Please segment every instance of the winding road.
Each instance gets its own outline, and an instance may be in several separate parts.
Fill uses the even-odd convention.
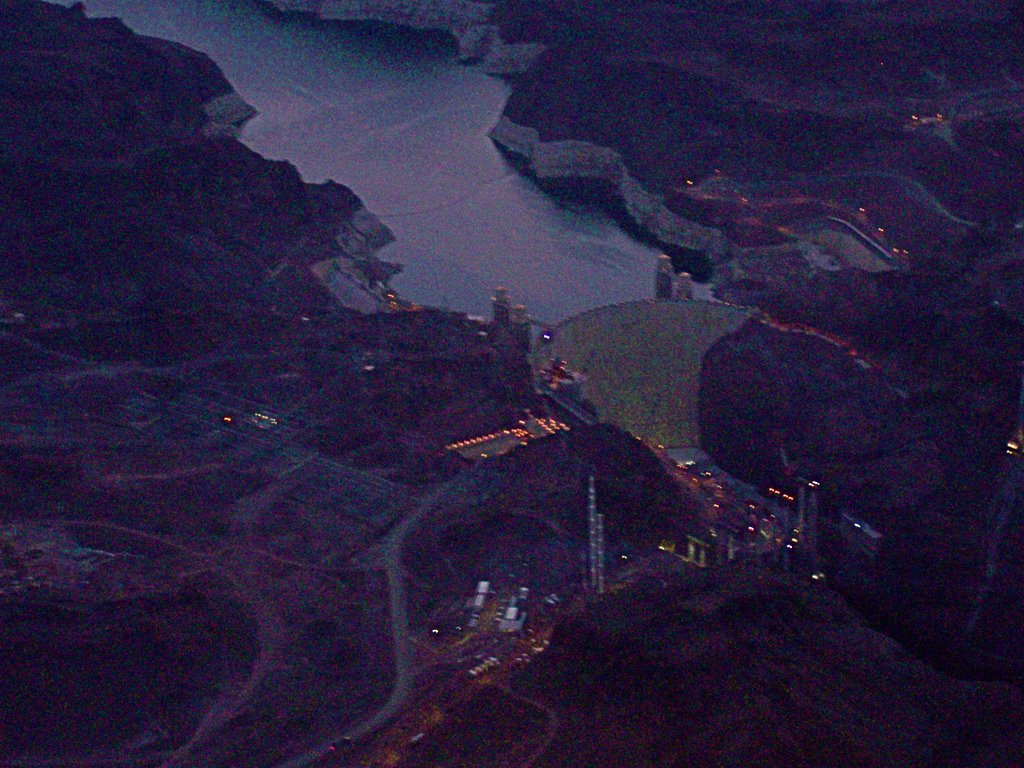
[[[543,740],[533,752],[517,768],[531,768],[552,743],[560,727],[560,721],[556,712],[545,703],[518,693],[507,684],[503,683],[497,686],[506,694],[528,705],[541,710],[547,718],[548,722]]]
[[[363,721],[329,736],[305,752],[276,765],[272,768],[305,768],[331,752],[337,742],[344,740],[357,740],[375,731],[397,714],[406,702],[415,676],[412,667],[413,654],[407,612],[407,600],[402,555],[406,540],[424,518],[444,504],[458,491],[463,491],[474,481],[472,468],[452,480],[439,485],[421,499],[415,510],[399,521],[366,558],[384,569],[387,581],[394,667],[394,676],[389,697],[377,711]]]

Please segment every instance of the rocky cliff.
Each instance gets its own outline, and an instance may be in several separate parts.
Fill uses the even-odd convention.
[[[727,246],[726,239],[720,230],[705,226],[670,210],[666,205],[664,196],[646,189],[630,172],[620,153],[614,149],[590,142],[571,139],[542,141],[536,128],[516,123],[504,114],[489,134],[496,144],[525,165],[526,170],[543,185],[554,186],[561,182],[581,182],[585,185],[597,183],[604,187],[611,199],[619,201],[631,224],[663,244],[702,251],[720,258],[724,256]]]
[[[904,639],[921,650],[965,664],[985,666],[985,654],[962,652],[965,645],[1004,657],[1021,657],[1019,611],[1002,611],[998,622],[991,621],[994,604],[1021,604],[1024,594],[1009,576],[1021,558],[1019,507],[1007,510],[1002,486],[1015,483],[1004,443],[1014,430],[1016,361],[1021,352],[1020,332],[992,311],[967,312],[963,306],[932,316],[926,305],[915,307],[907,285],[893,294],[882,285],[843,312],[844,298],[838,291],[828,309],[843,319],[817,322],[817,327],[774,322],[750,324],[719,341],[705,356],[700,388],[702,444],[731,472],[765,485],[790,484],[794,474],[821,481],[822,554],[830,577]],[[881,536],[865,555],[851,519],[869,524]],[[990,616],[984,627],[971,628],[971,611]],[[991,596],[984,584],[994,578],[1003,585]],[[843,335],[829,335],[821,327],[843,328]],[[1006,529],[1002,532],[995,523],[1004,510]],[[899,334],[913,338],[912,347]]]
[[[306,185],[290,164],[265,160],[232,138],[255,110],[241,100],[209,57],[173,43],[135,35],[117,19],[87,19],[81,10],[20,1],[4,3],[5,22],[0,32],[0,108],[8,117],[0,126],[0,175],[3,179],[4,237],[0,249],[5,263],[0,288],[9,312],[20,312],[36,323],[69,322],[99,313],[108,318],[214,305],[225,307],[266,303],[282,311],[318,305],[328,297],[309,267],[325,260],[340,260],[348,274],[343,301],[359,309],[373,308],[372,287],[388,277],[373,252],[392,236],[348,188],[335,184]]]
[[[280,11],[295,11],[307,13],[328,21],[372,21],[425,30],[437,30],[451,34],[457,43],[460,57],[468,61],[479,61],[487,71],[497,74],[512,74],[525,71],[545,47],[541,44],[532,42],[509,44],[502,40],[499,28],[490,22],[494,4],[467,0],[266,0]]]
[[[624,157],[631,173],[651,190],[663,192],[716,175],[727,177],[749,202],[745,215],[767,215],[755,205],[764,187],[743,190],[743,181],[768,181],[770,189],[784,181],[819,176],[842,198],[846,172],[897,171],[922,182],[965,220],[973,220],[983,206],[1011,213],[994,180],[1019,173],[1018,167],[989,161],[981,144],[1000,140],[987,124],[1021,105],[1019,88],[999,75],[1010,61],[1023,61],[1013,20],[1003,5],[982,4],[958,15],[942,13],[928,19],[902,8],[899,14],[853,4],[764,6],[731,3],[527,2],[508,0],[496,4],[495,18],[507,40],[543,42],[549,49],[514,86],[506,114],[518,124],[536,127],[544,138],[585,140],[613,148]],[[905,40],[899,52],[883,46],[886,36]]]

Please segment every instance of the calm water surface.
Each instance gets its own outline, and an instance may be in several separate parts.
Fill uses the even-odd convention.
[[[399,238],[380,252],[380,257],[406,265],[393,286],[414,301],[485,314],[493,287],[501,284],[539,320],[556,320],[594,306],[651,295],[656,252],[630,238],[603,214],[559,206],[510,168],[487,137],[509,95],[505,83],[455,61],[453,46],[420,35],[378,28],[320,24],[293,17],[284,19],[261,12],[254,0],[91,0],[85,3],[89,15],[117,15],[139,33],[175,40],[210,54],[244,99],[261,111],[245,128],[242,141],[268,158],[290,160],[308,182],[332,179],[350,186]]]

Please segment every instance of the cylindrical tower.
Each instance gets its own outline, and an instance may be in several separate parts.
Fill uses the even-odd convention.
[[[495,324],[506,325],[510,319],[510,304],[506,289],[500,286],[495,289],[492,301],[492,319]]]
[[[675,279],[675,287],[674,296],[675,300],[680,301],[688,300],[692,299],[693,293],[693,283],[691,274],[687,272],[680,272]]]
[[[525,353],[529,353],[531,340],[530,333],[530,318],[522,304],[513,306],[510,313],[511,333],[513,340],[517,347]]]

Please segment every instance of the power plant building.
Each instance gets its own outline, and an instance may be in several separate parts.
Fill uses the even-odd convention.
[[[526,612],[521,610],[513,603],[507,607],[499,622],[499,630],[505,632],[516,632],[521,631],[527,616]]]

